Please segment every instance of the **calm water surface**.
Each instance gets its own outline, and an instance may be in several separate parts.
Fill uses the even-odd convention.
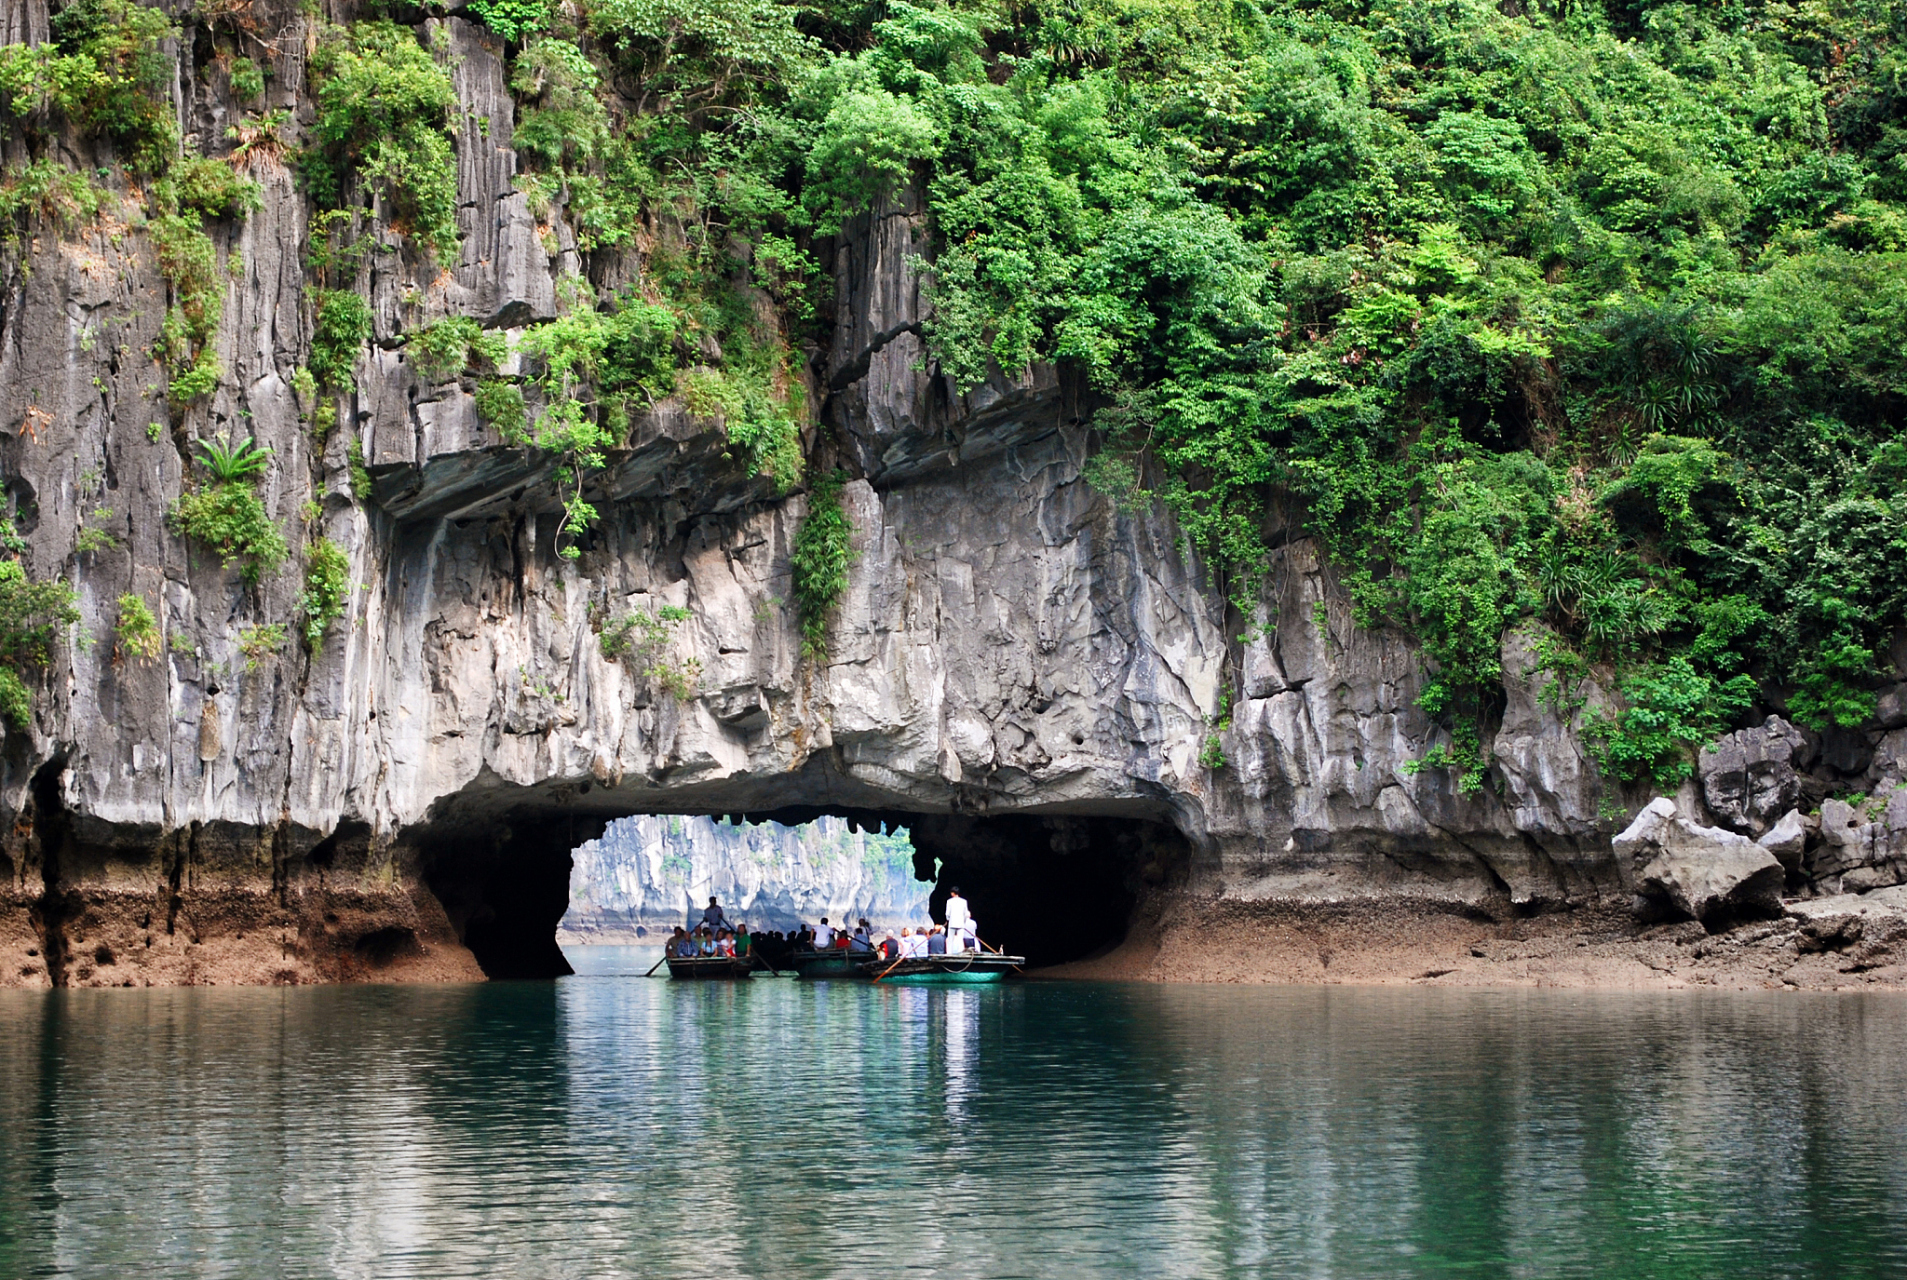
[[[653,956],[599,947],[577,957],[588,973],[550,985],[0,993],[0,1276],[687,1277],[975,1276],[1907,1277],[1907,1001],[1899,997],[1172,987],[1026,983],[982,991],[769,981],[692,985],[629,977]]]

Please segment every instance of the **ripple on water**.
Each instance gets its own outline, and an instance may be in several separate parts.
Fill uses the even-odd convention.
[[[592,973],[555,983],[446,987],[0,993],[1,1276],[693,1276],[1907,1276],[1907,1001],[1891,996],[1577,993],[1031,984],[954,991],[776,980],[694,985],[635,979],[651,955],[587,954]]]

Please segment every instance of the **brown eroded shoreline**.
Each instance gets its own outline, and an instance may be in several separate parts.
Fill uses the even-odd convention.
[[[1641,925],[1626,908],[1588,908],[1516,919],[1493,919],[1470,907],[1426,900],[1245,902],[1179,897],[1160,901],[1140,914],[1125,942],[1104,956],[1035,971],[1039,978],[1263,984],[1340,984],[1639,989],[1713,988],[1739,990],[1907,990],[1907,927],[1894,917],[1862,926],[1793,916],[1746,921],[1711,935],[1697,922]]]

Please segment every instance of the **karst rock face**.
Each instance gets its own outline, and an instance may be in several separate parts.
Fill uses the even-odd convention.
[[[1019,893],[1049,892],[1126,906],[1156,885],[1246,898],[1383,896],[1561,905],[1624,894],[1600,814],[1601,787],[1577,730],[1603,699],[1544,700],[1534,635],[1513,633],[1504,648],[1504,709],[1485,786],[1466,795],[1448,770],[1405,768],[1443,739],[1416,705],[1424,663],[1405,635],[1355,626],[1327,558],[1291,513],[1250,618],[1234,612],[1162,511],[1121,511],[1083,481],[1091,403],[1061,371],[1035,367],[957,395],[922,345],[929,228],[907,197],[851,221],[830,245],[836,284],[829,343],[810,359],[810,465],[845,466],[855,561],[824,659],[804,656],[789,587],[789,552],[807,501],[737,467],[717,423],[666,400],[642,416],[591,492],[603,515],[574,562],[556,555],[557,499],[546,459],[501,440],[475,413],[472,382],[420,378],[397,339],[408,327],[448,314],[516,330],[556,315],[565,276],[613,287],[640,265],[578,252],[559,212],[540,221],[513,188],[512,111],[496,39],[457,17],[434,20],[453,55],[465,126],[457,134],[462,258],[441,266],[391,232],[358,270],[375,326],[355,387],[320,435],[292,389],[313,337],[305,262],[311,206],[288,169],[266,156],[253,165],[263,204],[244,218],[210,224],[223,275],[222,384],[209,401],[174,415],[151,356],[167,298],[147,232],[109,217],[67,232],[41,227],[7,250],[0,304],[0,458],[33,575],[73,581],[84,617],[37,694],[34,726],[7,733],[0,775],[9,894],[0,922],[0,980],[11,984],[309,980],[549,971],[571,848],[627,813],[860,814],[906,818],[926,859]],[[172,530],[167,514],[191,478],[186,442],[227,431],[274,450],[263,496],[294,546],[291,561],[256,587]],[[701,666],[687,698],[600,650],[600,620],[669,604],[689,608],[665,655]],[[315,653],[298,643],[303,548],[320,532],[348,551],[355,591]],[[270,101],[309,126],[298,7],[282,3]],[[223,138],[231,109],[182,52],[176,101],[187,138]],[[115,644],[116,600],[130,591],[152,603],[166,641],[151,659]],[[284,625],[277,650],[243,652],[246,628]],[[352,445],[369,465],[371,497],[352,494]],[[80,554],[80,530],[96,525],[116,543]],[[76,164],[108,159],[75,136]],[[19,33],[44,31],[32,5]]]

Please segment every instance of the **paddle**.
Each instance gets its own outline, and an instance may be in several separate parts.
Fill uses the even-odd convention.
[[[663,965],[669,957],[665,951],[664,956],[660,959],[642,976],[646,978],[653,975],[655,971]]]
[[[984,951],[989,946],[976,933],[975,937]],[[1025,975],[1024,969],[1020,965],[1016,964],[1011,966],[1015,971]],[[992,948],[996,954],[1004,954],[997,948]]]
[[[904,961],[909,958],[904,952],[891,965],[873,980],[874,983],[878,983],[895,969]]]

